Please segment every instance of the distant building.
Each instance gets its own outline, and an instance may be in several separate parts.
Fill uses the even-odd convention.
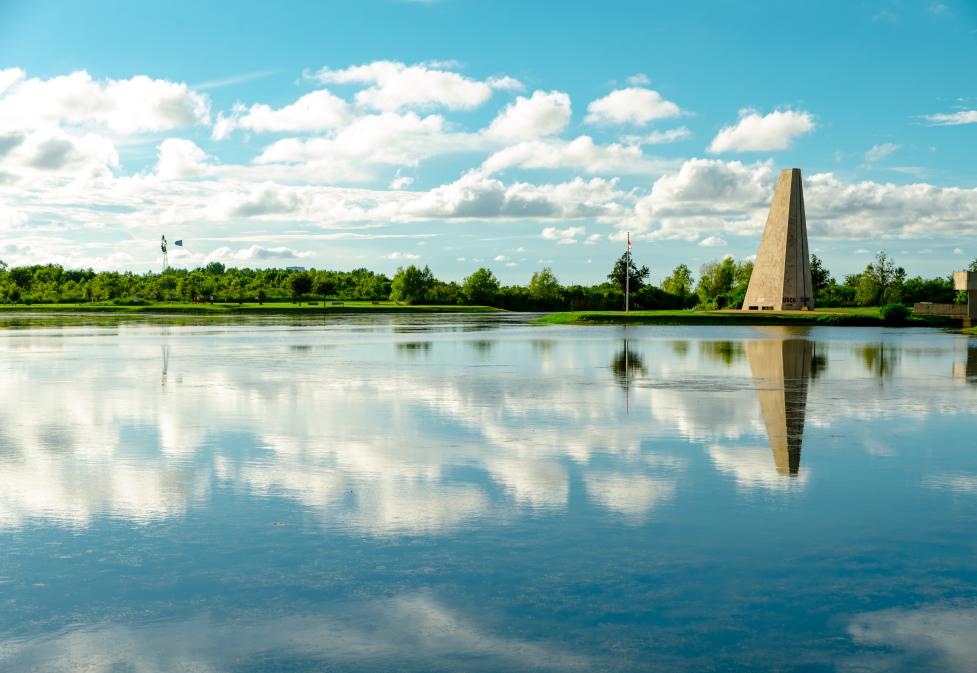
[[[800,168],[781,170],[769,212],[743,306],[743,310],[787,310],[814,309],[814,301],[803,195]]]
[[[306,271],[306,267],[302,266],[287,266],[286,269],[288,271],[297,271],[302,272]]]

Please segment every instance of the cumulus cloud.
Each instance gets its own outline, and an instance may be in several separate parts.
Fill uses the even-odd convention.
[[[586,228],[582,226],[575,226],[562,229],[555,227],[548,227],[543,229],[541,235],[544,239],[557,241],[558,244],[573,244],[577,243],[577,238],[586,234]]]
[[[977,110],[963,110],[953,113],[943,113],[933,114],[925,116],[928,121],[935,125],[960,125],[977,123]]]
[[[881,161],[901,148],[901,144],[885,143],[873,145],[865,154],[865,161],[872,162]]]
[[[225,246],[216,249],[204,258],[204,264],[214,261],[231,262],[247,262],[269,260],[303,259],[314,255],[314,253],[305,251],[299,251],[286,247],[266,247],[254,245],[247,248],[235,250]]]
[[[163,179],[180,179],[199,176],[205,173],[208,168],[206,162],[208,157],[204,151],[193,142],[189,140],[176,138],[167,138],[158,147],[158,159],[155,172]]]
[[[820,173],[804,177],[805,200],[808,228],[812,236],[844,239],[919,238],[977,233],[977,190],[935,186],[923,183],[904,185],[866,181],[855,183],[844,182],[832,173]],[[690,159],[677,172],[665,174],[654,183],[650,193],[636,202],[632,216],[624,219],[618,227],[621,231],[629,229],[650,237],[691,240],[724,232],[734,235],[755,235],[761,231],[774,189],[776,177],[772,162],[746,163],[705,159]]]
[[[230,116],[219,114],[212,133],[215,140],[226,139],[235,128],[239,128],[256,132],[315,132],[338,128],[348,123],[352,118],[349,103],[324,89],[306,94],[287,106],[275,109],[265,104],[256,104],[248,108],[237,106]]]
[[[400,190],[409,187],[414,181],[413,177],[405,176],[401,176],[398,170],[398,174],[393,178],[389,184],[389,188],[393,190]]]
[[[19,69],[0,71],[0,125],[17,128],[29,129],[58,124],[102,126],[116,133],[158,132],[183,127],[209,123],[209,101],[207,97],[191,90],[187,85],[138,75],[129,79],[96,81],[85,70],[47,79],[29,78]]]
[[[593,124],[629,124],[641,126],[654,120],[675,117],[682,113],[681,109],[674,103],[665,99],[656,91],[640,87],[630,87],[613,91],[606,96],[591,102],[588,106],[588,113],[584,121]]]
[[[654,131],[647,135],[638,139],[638,144],[644,144],[655,145],[672,143],[692,137],[692,132],[685,126],[663,131]]]
[[[293,138],[282,139],[265,148],[255,160],[255,164],[290,163],[305,163],[313,167],[334,168],[338,165],[354,167],[359,163],[416,166],[421,160],[440,153],[463,150],[465,139],[446,132],[445,119],[439,115],[421,116],[414,112],[403,113],[385,112],[385,113],[360,117],[330,137],[317,137],[305,139]]]
[[[46,128],[23,133],[18,131],[0,136],[0,174],[9,173],[11,181],[34,177],[48,178],[61,177],[104,176],[119,166],[119,157],[112,139],[93,133],[68,132],[58,128]]]
[[[503,110],[491,123],[486,131],[486,135],[492,138],[508,141],[526,140],[562,132],[569,122],[571,114],[571,101],[567,94],[557,91],[545,92],[536,90],[530,98],[520,96]]]
[[[296,188],[284,187],[270,182],[256,187],[247,194],[240,194],[231,196],[218,205],[228,217],[255,217],[291,213],[295,212],[300,206],[299,192]]]
[[[392,260],[419,260],[420,256],[419,255],[407,252],[396,252],[396,251],[389,254],[386,258]]]
[[[387,61],[376,61],[371,63],[340,69],[323,68],[313,76],[320,81],[329,84],[364,84],[368,86],[355,94],[355,101],[361,106],[387,112],[395,111],[410,107],[419,108],[443,107],[452,110],[465,110],[477,107],[489,100],[494,90],[500,89],[509,90],[521,88],[519,81],[506,77],[478,81],[444,68],[454,65],[449,63],[407,65],[401,62]]]
[[[724,239],[716,236],[709,236],[700,241],[699,244],[702,247],[725,247],[727,243]]]
[[[486,218],[490,217],[515,218],[569,218],[617,216],[625,212],[618,202],[625,196],[617,187],[617,182],[595,178],[588,181],[578,178],[565,183],[542,185],[518,183],[508,185],[473,171],[454,182],[415,196],[412,200],[397,206],[400,215],[416,218]]]
[[[798,110],[778,110],[762,116],[757,110],[743,109],[740,113],[739,121],[735,124],[723,127],[715,137],[708,148],[709,153],[757,151],[777,151],[789,148],[797,137],[812,132],[815,128],[813,117],[810,113]]]
[[[490,175],[510,168],[555,169],[576,169],[591,173],[653,173],[661,170],[662,163],[645,156],[639,146],[616,144],[602,145],[595,143],[591,137],[584,135],[570,141],[559,139],[544,139],[522,142],[496,152],[483,162],[481,169]]]

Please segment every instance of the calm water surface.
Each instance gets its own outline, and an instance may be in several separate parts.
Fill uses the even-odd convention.
[[[295,321],[186,321],[0,318],[0,669],[6,672],[309,671],[977,671],[977,339],[930,330],[739,328],[731,327],[571,328],[531,326],[518,317],[388,317]]]

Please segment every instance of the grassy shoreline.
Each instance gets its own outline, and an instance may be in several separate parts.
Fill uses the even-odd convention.
[[[406,305],[387,302],[379,303],[353,301],[335,305],[331,302],[314,304],[303,304],[267,302],[263,304],[252,303],[236,304],[227,303],[205,304],[160,302],[134,306],[107,304],[27,304],[0,305],[0,313],[37,314],[62,314],[93,313],[135,315],[301,315],[357,313],[489,313],[502,312],[502,309],[486,306],[425,305]]]
[[[884,322],[877,308],[855,308],[851,309],[827,309],[808,312],[784,312],[696,311],[687,310],[633,311],[626,313],[622,311],[583,311],[550,313],[535,320],[540,324],[563,325],[726,325],[869,326],[893,326]],[[960,327],[958,320],[926,317],[928,318],[912,318],[901,326],[911,327]]]

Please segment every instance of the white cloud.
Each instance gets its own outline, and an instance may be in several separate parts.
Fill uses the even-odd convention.
[[[650,78],[646,75],[642,73],[638,73],[627,78],[627,83],[633,86],[646,86],[650,84]]]
[[[569,122],[571,114],[571,103],[568,95],[558,91],[545,92],[536,90],[530,98],[520,96],[503,110],[491,123],[485,133],[488,137],[508,141],[526,140],[562,132]]]
[[[248,262],[274,259],[278,260],[301,259],[313,256],[314,252],[299,251],[286,247],[266,247],[254,245],[247,248],[235,250],[225,246],[216,249],[204,258],[203,263],[209,263],[214,261],[229,262]]]
[[[625,195],[616,188],[616,182],[595,178],[588,181],[579,178],[563,183],[544,185],[517,183],[507,186],[500,181],[472,172],[455,182],[435,188],[426,193],[413,195],[412,200],[397,206],[397,212],[402,216],[427,219],[448,218],[484,218],[493,217],[531,219],[546,218],[571,218],[613,216],[623,215],[624,210],[617,202]]]
[[[504,262],[508,260],[508,258],[504,255],[497,255],[494,259],[494,261],[500,262]]]
[[[724,239],[716,236],[710,236],[705,238],[699,242],[699,246],[704,247],[725,247],[727,243]]]
[[[639,87],[630,87],[624,89],[616,90],[604,97],[591,102],[588,106],[588,113],[584,121],[593,124],[631,124],[640,126],[654,120],[679,116],[682,112],[676,104],[663,98],[657,91]]]
[[[692,132],[685,126],[663,131],[654,131],[638,140],[639,144],[644,144],[655,145],[672,143],[692,137]]]
[[[237,107],[229,117],[219,114],[213,130],[214,139],[220,140],[228,137],[235,127],[256,132],[307,132],[324,131],[341,127],[351,121],[352,115],[347,102],[324,89],[306,94],[287,106],[275,109],[265,104],[255,104],[249,108]]]
[[[901,144],[885,143],[873,145],[865,154],[865,160],[868,162],[875,162],[883,160],[901,148]]]
[[[412,111],[402,114],[388,112],[360,117],[330,137],[316,137],[307,139],[291,138],[280,140],[265,148],[255,160],[256,164],[288,163],[293,164],[305,164],[309,171],[321,169],[334,176],[344,167],[358,175],[364,175],[364,164],[380,164],[404,166],[416,166],[422,160],[435,155],[452,151],[463,151],[467,137],[446,133],[444,118],[439,115],[420,116]]]
[[[965,251],[961,248],[957,247],[953,249],[953,254],[958,255],[963,255]]]
[[[50,127],[26,132],[14,131],[0,136],[0,183],[23,180],[71,178],[98,178],[107,176],[119,166],[119,157],[112,139],[93,133],[68,132],[58,128]]]
[[[740,111],[740,119],[736,124],[723,127],[713,140],[708,149],[710,153],[757,151],[774,151],[788,149],[797,137],[812,132],[816,127],[811,113],[798,110],[778,110],[762,116],[755,110],[745,109]]]
[[[843,182],[831,173],[820,173],[804,177],[805,203],[809,233],[816,237],[841,239],[926,238],[977,234],[977,189],[943,188],[923,183],[904,185],[866,181],[855,183]],[[776,176],[771,162],[749,164],[733,161],[690,159],[676,172],[667,174],[655,181],[650,194],[637,200],[632,217],[624,218],[618,226],[619,231],[630,229],[650,237],[691,240],[720,233],[736,235],[757,235],[761,231],[773,192]]]
[[[208,157],[204,151],[190,140],[175,138],[167,138],[158,147],[158,159],[155,172],[163,179],[180,179],[202,175],[209,169],[206,163]]]
[[[543,229],[541,236],[545,239],[557,241],[558,244],[573,244],[577,243],[577,238],[586,234],[586,228],[582,226],[575,226],[562,229],[555,227],[548,227]]]
[[[977,123],[977,110],[965,110],[953,113],[941,113],[924,116],[926,119],[935,125],[960,125]]]
[[[271,182],[255,186],[246,193],[230,193],[222,195],[212,206],[215,220],[229,217],[259,217],[263,216],[295,213],[303,204],[300,190],[296,188],[286,187]]]
[[[398,170],[398,174],[393,178],[389,184],[389,188],[393,190],[399,190],[407,188],[414,182],[414,178],[407,176],[401,176]]]
[[[571,141],[559,139],[548,139],[523,142],[496,152],[483,162],[482,169],[489,174],[515,167],[541,169],[577,169],[592,173],[653,173],[661,170],[662,162],[646,157],[638,146],[617,144],[603,145],[596,144],[590,136],[583,135]]]
[[[600,234],[590,234],[584,242],[585,245],[594,245],[599,242],[602,238]]]
[[[22,71],[0,71],[0,125],[16,128],[29,129],[54,124],[101,126],[118,133],[157,132],[183,127],[209,123],[209,102],[207,97],[191,90],[186,84],[154,79],[140,74],[129,79],[96,81],[85,71],[44,79],[24,77]]]
[[[407,252],[392,252],[385,258],[392,260],[419,260],[420,256],[419,255]]]
[[[507,77],[478,81],[441,68],[449,64],[427,64],[407,65],[401,62],[385,61],[376,61],[372,63],[335,70],[323,68],[314,77],[324,83],[345,84],[365,84],[370,86],[355,93],[355,101],[362,106],[388,112],[395,111],[408,107],[442,107],[452,110],[463,110],[475,108],[485,103],[496,89],[514,89],[522,87],[516,80]]]

